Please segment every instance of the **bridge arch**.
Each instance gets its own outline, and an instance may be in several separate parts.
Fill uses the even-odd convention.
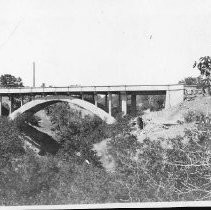
[[[20,115],[28,112],[32,114],[34,114],[39,111],[49,106],[50,105],[61,102],[67,102],[70,106],[71,108],[75,106],[75,108],[79,108],[83,110],[83,109],[99,117],[106,122],[106,123],[111,124],[115,122],[115,119],[103,110],[88,102],[80,99],[72,99],[64,98],[66,99],[59,98],[61,99],[37,99],[29,102],[25,104],[18,109],[13,112],[9,115],[9,119],[13,120]]]

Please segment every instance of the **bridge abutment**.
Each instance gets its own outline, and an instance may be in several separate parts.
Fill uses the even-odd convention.
[[[166,92],[166,98],[165,105],[165,109],[168,109],[183,102],[184,100],[184,88],[179,89],[175,90],[173,88],[173,90],[169,88]]]

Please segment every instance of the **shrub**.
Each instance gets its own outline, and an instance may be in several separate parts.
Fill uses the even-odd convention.
[[[67,200],[71,202],[72,203],[80,204],[85,203],[103,203],[116,202],[115,195],[114,197],[115,191],[115,178],[106,173],[107,172],[103,169],[98,168],[93,165],[89,165],[85,163],[82,164],[75,167],[74,175],[72,180],[71,185],[67,183],[69,186],[67,192],[67,199],[63,199],[66,198],[62,196],[62,198],[63,202],[67,203]]]
[[[8,199],[13,200],[10,198],[12,198],[15,192],[9,187],[10,183],[13,181],[15,172],[12,169],[12,160],[20,158],[25,154],[25,150],[23,148],[23,143],[20,139],[19,136],[21,135],[19,131],[16,127],[14,123],[15,122],[10,121],[5,117],[1,117],[0,120],[0,200],[2,205],[6,202],[5,199],[7,200]]]
[[[68,204],[99,203],[116,202],[117,200],[115,199],[116,187],[119,185],[115,182],[115,178],[111,176],[102,169],[98,168],[93,165],[89,165],[84,162],[80,165],[71,158],[68,160],[59,161],[59,172],[55,178],[55,182],[50,187],[48,191],[43,191],[35,196],[36,204],[46,204],[50,205],[61,204]]]
[[[10,121],[5,117],[0,117],[0,158],[8,158],[18,156],[23,154],[24,153],[23,144],[19,137],[21,135],[19,131],[16,127],[14,122]],[[5,163],[3,162],[6,162],[2,160],[1,162]]]
[[[50,158],[49,158],[43,162],[38,157],[31,153],[27,153],[27,154],[21,157],[14,159],[10,160],[10,167],[4,168],[5,173],[1,177],[1,188],[0,195],[1,205],[23,205],[36,204],[37,201],[35,197],[44,192],[48,193],[49,189],[55,184],[56,176],[58,173],[58,169],[55,164],[50,162]]]
[[[184,138],[180,137],[169,139],[163,139],[152,141],[146,138],[143,143],[138,142],[134,136],[126,134],[127,135],[112,138],[110,142],[109,152],[114,157],[116,164],[116,181],[119,181],[124,187],[126,193],[124,200],[132,202],[143,201],[169,201],[208,200],[210,199],[211,185],[211,154],[210,150],[211,126],[209,121],[202,118],[199,123],[196,131],[187,130]]]
[[[53,130],[60,136],[60,140],[62,153],[66,153],[73,157],[76,153],[80,154],[78,158],[84,161],[87,159],[92,162],[99,166],[101,165],[99,159],[96,155],[95,151],[93,151],[93,144],[101,141],[105,135],[102,128],[105,124],[99,117],[95,116],[82,116],[82,113],[79,111],[70,109],[68,104],[64,103],[60,103],[49,107],[47,112],[54,126]]]
[[[202,113],[204,112],[195,111],[192,110],[188,111],[186,114],[185,112],[184,118],[185,122],[190,123],[196,121],[198,122],[199,120],[205,117],[206,116]]]

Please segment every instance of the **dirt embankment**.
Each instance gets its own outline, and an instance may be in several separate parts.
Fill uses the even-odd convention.
[[[185,129],[194,129],[196,125],[195,124],[194,122],[189,123],[185,121],[185,117],[189,111],[191,111],[197,113],[202,113],[206,115],[207,115],[211,114],[211,97],[209,96],[200,96],[191,101],[185,101],[182,103],[174,107],[164,110],[155,112],[151,112],[147,113],[142,116],[145,126],[143,130],[139,130],[136,125],[134,129],[133,134],[136,135],[139,141],[143,141],[143,139],[148,138],[151,140],[164,139],[175,138],[173,137],[180,136],[184,136],[185,134]]]

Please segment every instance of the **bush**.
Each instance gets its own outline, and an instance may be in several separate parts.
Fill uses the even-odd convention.
[[[99,159],[96,155],[95,151],[93,151],[93,144],[101,141],[105,135],[102,128],[105,124],[99,117],[95,116],[82,116],[82,113],[79,111],[70,109],[68,103],[62,103],[50,106],[47,110],[47,114],[49,115],[52,122],[54,126],[53,130],[60,136],[60,141],[62,154],[66,153],[71,156],[78,154],[80,161],[85,161],[86,159],[95,164],[99,166],[101,165]]]
[[[197,122],[205,117],[204,113],[202,112],[196,111],[190,110],[192,111],[188,111],[184,116],[184,118],[185,122],[189,123],[197,121]]]
[[[16,159],[20,158],[25,154],[25,150],[23,148],[23,143],[19,138],[21,134],[14,124],[14,122],[10,121],[5,117],[1,117],[0,120],[0,200],[3,206],[6,201],[9,202],[9,199],[12,200],[11,198],[14,194],[15,193],[9,186],[12,181],[13,181],[15,172],[12,169],[12,163],[14,159]]]
[[[23,144],[19,137],[21,134],[17,128],[16,127],[14,122],[10,121],[5,117],[0,117],[0,158],[6,158],[15,157],[21,155],[24,153]],[[5,163],[5,161],[1,160],[2,163]]]
[[[115,184],[115,178],[107,174],[105,170],[94,166],[95,165],[89,165],[84,162],[80,165],[75,165],[73,175],[71,178],[67,179],[63,179],[64,183],[66,186],[66,188],[59,188],[63,192],[59,191],[58,190],[57,197],[57,203],[68,204],[68,201],[72,203],[72,204],[95,203],[105,203],[116,202],[115,195],[114,197],[115,191],[117,189],[114,188]]]
[[[202,118],[199,123],[198,127],[195,131],[187,130],[184,138],[180,137],[169,139],[162,139],[154,141],[147,139],[142,143],[138,142],[134,136],[126,134],[127,135],[112,138],[110,142],[109,153],[114,157],[116,164],[116,178],[124,187],[126,193],[124,200],[132,202],[143,201],[174,201],[207,200],[211,199],[211,183],[211,154],[210,150],[211,128],[210,121],[206,120],[206,121]]]
[[[89,165],[84,162],[80,164],[77,163],[74,158],[68,156],[66,160],[61,158],[60,156],[47,156],[43,158],[39,158],[33,154],[27,153],[19,158],[11,159],[3,169],[3,173],[0,174],[0,205],[35,205],[68,204],[93,203],[115,202],[115,199],[113,195],[115,191],[113,188],[115,180],[102,169],[97,168],[93,164]]]
[[[11,167],[9,169],[8,167],[4,169],[7,172],[1,176],[1,191],[0,195],[0,199],[3,203],[0,204],[4,205],[27,205],[31,204],[36,203],[36,199],[33,199],[43,191],[48,191],[50,187],[54,182],[56,171],[51,165],[48,165],[39,163],[39,159],[32,154],[28,153],[28,154],[21,157],[17,159],[12,159],[10,163],[11,163]]]

